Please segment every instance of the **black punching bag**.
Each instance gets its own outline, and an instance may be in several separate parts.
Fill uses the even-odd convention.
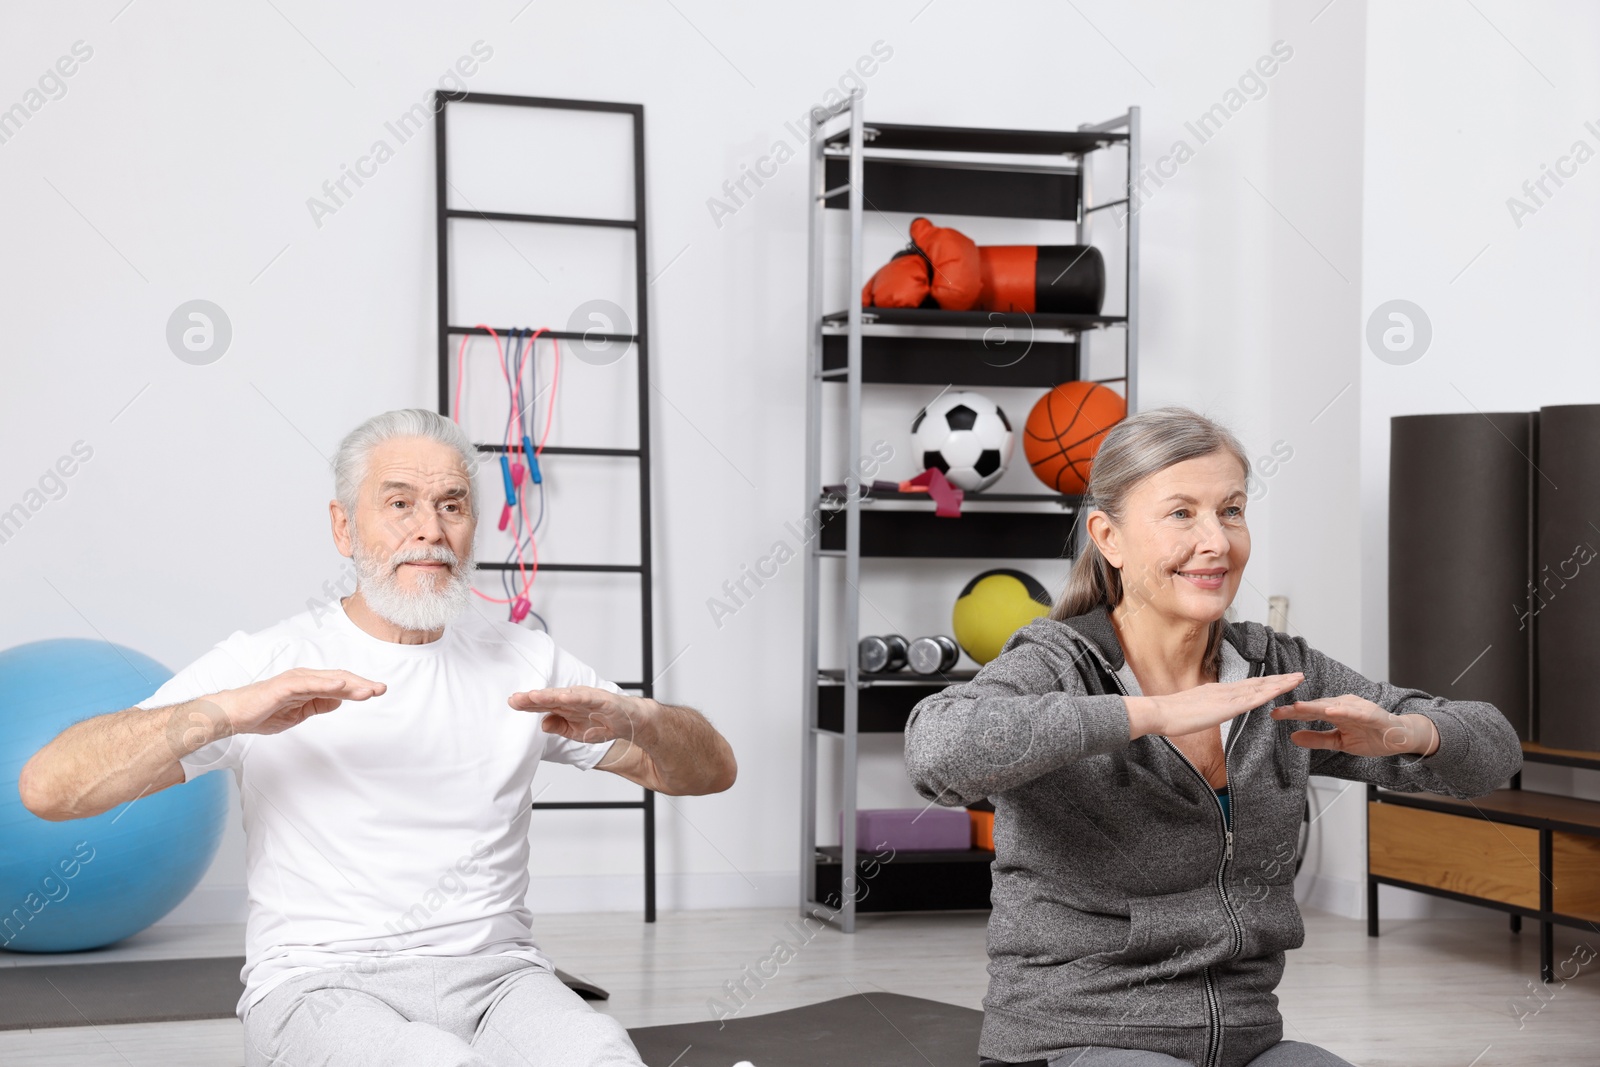
[[[1600,539],[1600,405],[1561,405],[1541,408],[1538,419],[1537,530],[1534,583],[1529,599],[1536,616],[1538,675],[1535,741],[1548,748],[1600,751],[1600,690],[1596,687],[1594,669],[1600,653],[1600,562],[1596,562]]]
[[[1497,707],[1524,740],[1530,740],[1530,669],[1532,621],[1527,592],[1532,560],[1530,522],[1534,416],[1530,412],[1405,415],[1391,419],[1388,591],[1389,613],[1389,682],[1449,699],[1486,701]]]

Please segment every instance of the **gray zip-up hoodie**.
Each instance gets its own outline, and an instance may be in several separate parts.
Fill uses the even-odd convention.
[[[1371,680],[1294,638],[1249,621],[1227,624],[1220,680],[1304,671],[1299,687],[1231,721],[1225,751],[1232,830],[1216,795],[1194,765],[1165,737],[1148,735],[1132,741],[1124,695],[1138,692],[1104,605],[1065,622],[1041,618],[1018,631],[974,679],[919,701],[905,726],[907,772],[921,796],[951,807],[989,798],[995,807],[992,913],[988,924],[989,986],[979,1054],[1002,1063],[1040,1062],[1066,1047],[1098,1045],[1159,1051],[1203,1067],[1240,1067],[1283,1037],[1275,993],[1289,949],[1302,945],[1305,931],[1293,893],[1294,860],[1309,774],[1332,776],[1407,791],[1476,798],[1501,786],[1522,766],[1520,739],[1502,714],[1487,702],[1453,701]],[[1436,724],[1441,742],[1433,756],[1365,757],[1295,745],[1288,734],[1332,725],[1270,718],[1270,706],[1347,694],[1359,695],[1395,713],[1420,713]]]

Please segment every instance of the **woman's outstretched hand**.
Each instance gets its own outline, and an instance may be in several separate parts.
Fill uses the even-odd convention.
[[[1336,697],[1297,702],[1272,709],[1272,718],[1305,721],[1327,721],[1334,729],[1293,731],[1289,740],[1305,748],[1336,750],[1359,756],[1383,757],[1406,753],[1430,755],[1437,750],[1439,739],[1437,729],[1431,720],[1419,713],[1395,714],[1368,700],[1351,694]]]
[[[1302,671],[1226,682],[1207,683],[1178,693],[1149,697],[1125,697],[1130,719],[1130,741],[1148,734],[1180,736],[1215,727],[1261,705],[1299,685],[1304,677]]]

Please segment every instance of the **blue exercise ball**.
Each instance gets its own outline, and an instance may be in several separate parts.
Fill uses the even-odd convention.
[[[0,653],[0,892],[0,949],[25,952],[66,952],[102,947],[136,934],[166,915],[195,888],[215,856],[225,827],[229,802],[226,776],[212,773],[126,803],[90,818],[57,822],[40,819],[22,806],[17,786],[22,766],[36,752],[73,722],[129,707],[153,694],[172,673],[142,653],[107,642],[82,639],[55,639],[25,644]]]

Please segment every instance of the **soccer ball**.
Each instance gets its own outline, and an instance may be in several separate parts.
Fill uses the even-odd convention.
[[[1003,474],[1012,454],[1014,437],[1011,425],[1004,412],[994,401],[979,393],[967,391],[945,392],[918,413],[912,425],[913,455],[919,457],[923,468],[937,468],[951,484],[965,490],[981,490],[995,483]]]

